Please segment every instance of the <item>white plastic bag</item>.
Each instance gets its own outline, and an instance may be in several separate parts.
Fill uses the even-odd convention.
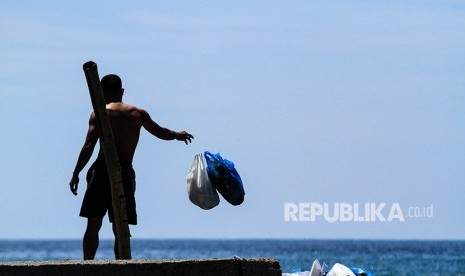
[[[329,276],[356,276],[349,268],[339,263],[336,263],[326,275]]]
[[[204,158],[202,152],[196,155],[190,171],[187,177],[187,188],[188,194],[190,201],[201,208],[205,210],[209,210],[218,205],[220,200],[217,192],[214,186],[210,181],[207,173],[206,162]]]

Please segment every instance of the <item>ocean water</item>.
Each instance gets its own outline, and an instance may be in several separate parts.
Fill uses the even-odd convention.
[[[367,269],[377,276],[384,275],[465,275],[465,241],[385,241],[343,240],[276,240],[272,239],[216,240],[191,239],[167,240],[151,240],[131,239],[132,255],[134,259],[162,259],[203,258],[217,257],[222,258],[230,258],[234,256],[245,257],[272,257],[278,259],[283,272],[293,275],[304,275],[308,273],[314,260],[318,259],[321,263],[325,262],[330,267],[337,262],[350,267],[357,267]],[[82,259],[81,240],[0,240],[0,262],[15,261],[41,260]],[[101,259],[113,259],[113,240],[102,240],[96,258]]]

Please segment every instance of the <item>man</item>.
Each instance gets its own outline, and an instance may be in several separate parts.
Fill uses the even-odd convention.
[[[137,218],[134,194],[135,190],[135,175],[132,165],[134,155],[139,139],[141,126],[145,128],[148,132],[160,139],[184,141],[187,145],[194,137],[185,131],[173,131],[162,127],[153,121],[146,111],[122,102],[123,91],[121,79],[116,75],[111,74],[102,78],[101,83],[106,103],[106,108],[114,138],[114,142],[121,166],[128,219],[128,224],[137,225]],[[99,231],[101,227],[103,218],[108,210],[109,219],[113,224],[113,231],[115,235],[115,257],[118,258],[118,243],[114,221],[112,206],[110,185],[103,153],[101,149],[97,158],[87,173],[87,188],[80,212],[80,216],[88,218],[87,228],[83,240],[83,253],[85,261],[94,259],[99,243]],[[88,162],[100,135],[96,120],[95,114],[91,113],[88,130],[85,142],[80,152],[76,166],[69,184],[72,193],[77,196],[79,174]]]

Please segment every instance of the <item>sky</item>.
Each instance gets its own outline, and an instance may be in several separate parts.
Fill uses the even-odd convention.
[[[137,185],[136,195],[139,225],[130,228],[134,238],[297,238],[322,239],[465,239],[465,130],[465,4],[460,1],[163,1],[44,1],[3,1],[0,5],[0,123],[1,129],[0,239],[81,239],[87,220],[78,216],[85,189],[85,174],[90,164],[80,174],[81,181],[77,197],[71,194],[68,184],[85,137],[92,107],[82,67],[89,60],[97,62],[100,76],[113,73],[121,76],[125,90],[124,101],[147,110],[158,124],[174,130],[186,130],[196,137],[188,147],[181,142],[159,140],[146,132],[142,133],[134,161]],[[220,205],[206,212],[188,200],[186,177],[196,154],[203,151],[220,152],[222,156],[234,162],[244,184],[246,195],[243,205],[233,206],[222,199]],[[386,219],[392,207],[398,217],[382,222],[375,211],[373,220],[357,221],[356,206],[363,212],[366,205],[381,209]],[[342,215],[332,223],[322,214],[309,221],[308,206],[335,214],[337,208],[352,208],[345,222]],[[286,205],[301,207],[294,215],[297,219],[285,221]],[[111,229],[105,217],[101,237],[112,238]],[[398,219],[399,210],[405,219]]]

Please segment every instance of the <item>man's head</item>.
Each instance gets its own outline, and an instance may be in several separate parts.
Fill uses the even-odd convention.
[[[120,77],[114,74],[110,74],[105,76],[101,79],[101,84],[105,99],[107,103],[114,102],[118,102],[122,101],[122,97],[124,92],[124,90],[122,87],[122,82]]]

